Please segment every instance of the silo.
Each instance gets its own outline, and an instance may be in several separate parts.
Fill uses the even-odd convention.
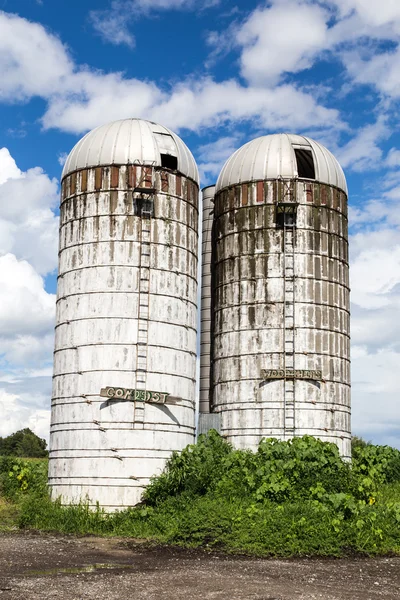
[[[212,319],[211,303],[212,257],[212,242],[214,210],[214,205],[215,185],[205,187],[202,191],[202,259],[201,282],[201,313],[200,336],[200,377],[199,400],[199,419],[198,432],[202,433],[213,427],[218,427],[214,417],[210,410],[210,380],[211,373],[210,364],[211,342],[211,332],[213,328]]]
[[[194,441],[197,310],[198,213],[198,170],[192,155],[181,139],[165,127],[140,119],[126,119],[98,127],[80,140],[69,155],[63,170],[60,215],[59,267],[50,444],[49,480],[53,498],[61,496],[65,503],[88,498],[91,505],[97,502],[109,511],[136,504],[151,476],[160,472],[172,451],[181,449]]]
[[[217,181],[214,209],[215,260],[213,266],[212,399],[212,410],[219,415],[221,431],[236,447],[255,448],[262,437],[286,439],[307,434],[336,443],[343,457],[350,457],[350,405],[349,294],[347,214],[347,187],[342,169],[332,154],[317,142],[298,135],[276,134],[258,138],[244,145],[228,159]]]

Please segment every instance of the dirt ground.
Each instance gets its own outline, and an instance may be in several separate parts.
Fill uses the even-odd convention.
[[[106,599],[111,600],[201,600],[205,599],[250,600],[375,600],[381,599],[400,600],[400,557],[369,559],[319,559],[279,560],[232,557],[219,554],[147,546],[133,541],[90,537],[81,538],[57,535],[15,532],[0,534],[0,600],[84,600]]]

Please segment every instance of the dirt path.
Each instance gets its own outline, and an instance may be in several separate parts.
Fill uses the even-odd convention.
[[[221,600],[376,600],[381,599],[400,600],[400,558],[323,560],[314,559],[290,560],[274,560],[228,557],[223,555],[162,548],[150,548],[121,539],[81,538],[28,533],[0,534],[0,600],[46,600],[50,598],[60,600],[202,600],[206,599]]]

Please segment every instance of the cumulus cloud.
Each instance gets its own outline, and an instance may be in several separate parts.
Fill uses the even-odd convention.
[[[58,221],[54,211],[58,201],[58,182],[54,179],[50,179],[39,166],[22,173],[7,149],[3,147],[0,151],[0,254],[13,253],[19,258],[26,259],[39,273],[44,275],[55,269],[57,265]]]
[[[354,432],[378,443],[389,443],[400,448],[400,416],[397,409],[400,383],[400,372],[398,368],[400,361],[400,321],[398,317],[400,310],[400,217],[396,218],[397,208],[393,200],[384,195],[361,202],[350,210],[350,221],[354,231],[350,238],[351,262],[350,266],[352,313],[351,329],[352,339],[352,407]]]
[[[3,341],[8,338],[24,335],[42,335],[47,332],[53,327],[55,311],[55,300],[54,295],[48,294],[44,289],[43,279],[27,261],[19,260],[11,254],[0,257],[0,337]]]
[[[215,124],[246,120],[261,127],[281,127],[303,130],[305,126],[328,127],[334,123],[340,128],[339,111],[323,107],[312,95],[288,84],[271,89],[257,86],[244,86],[234,79],[222,81],[216,81],[210,78],[198,78],[177,82],[170,88],[161,88],[153,82],[126,77],[121,73],[103,73],[73,64],[65,46],[41,26],[16,16],[0,13],[0,62],[4,73],[0,83],[1,93],[9,100],[26,99],[39,94],[49,103],[41,121],[45,128],[55,128],[75,133],[81,133],[103,122],[105,113],[110,120],[134,115],[160,121],[178,130],[184,128],[196,131]],[[39,83],[36,78],[37,64],[43,65]],[[55,59],[48,60],[49,54]]]
[[[328,15],[320,6],[289,0],[278,0],[266,8],[256,9],[238,31],[237,40],[238,44],[242,46],[241,63],[242,75],[248,80],[256,84],[265,83],[276,83],[284,72],[290,72],[295,73],[311,66],[315,53],[319,52],[324,45],[326,40]]]
[[[10,393],[0,389],[0,436],[5,437],[21,429],[28,427],[39,436],[48,440],[49,436],[50,418],[50,410],[45,408],[34,410],[30,407],[21,405],[20,397],[16,394]]]
[[[0,82],[0,99],[12,102],[29,99],[33,96],[47,96],[62,89],[64,80],[72,73],[73,66],[66,48],[57,37],[46,31],[42,25],[31,22],[16,15],[0,12],[0,70],[2,74]]]
[[[378,143],[388,138],[392,132],[386,121],[386,116],[380,116],[375,123],[367,125],[359,129],[347,144],[337,149],[336,155],[343,168],[350,167],[354,171],[364,171],[379,168],[383,153]]]
[[[37,369],[52,363],[53,334],[55,311],[55,295],[46,292],[43,277],[55,268],[57,261],[58,220],[54,212],[58,194],[58,184],[37,167],[24,172],[18,168],[7,148],[1,148],[0,153],[0,365],[1,369],[0,388],[0,435],[7,435],[23,427],[30,427],[39,435],[47,437],[48,432],[51,378],[48,373],[37,373]]]
[[[375,353],[368,353],[361,347],[353,348],[352,359],[352,380],[353,388],[352,401],[353,421],[356,425],[355,433],[373,441],[377,443],[390,444],[400,448],[400,420],[398,410],[398,391],[400,387],[400,372],[399,367],[400,353],[389,349],[385,349]]]

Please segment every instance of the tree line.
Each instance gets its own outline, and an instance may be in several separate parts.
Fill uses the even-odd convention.
[[[33,432],[29,428],[25,428],[14,433],[6,437],[0,437],[0,456],[10,456],[28,458],[43,458],[48,456],[47,445],[46,440],[39,437]]]

